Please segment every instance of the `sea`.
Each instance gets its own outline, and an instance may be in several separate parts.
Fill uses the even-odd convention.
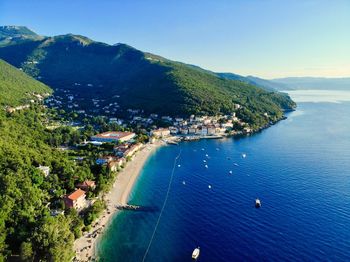
[[[210,139],[161,147],[149,158],[129,198],[129,203],[144,206],[144,211],[123,211],[115,216],[97,245],[97,253],[100,261],[192,261],[191,255],[194,248],[200,247],[199,261],[350,261],[350,92],[343,91],[342,96],[337,92],[329,91],[325,96],[325,91],[300,90],[291,92],[291,96],[298,104],[297,110],[287,114],[287,119],[257,134],[240,138]],[[255,201],[258,197],[262,203],[261,208],[255,208]]]

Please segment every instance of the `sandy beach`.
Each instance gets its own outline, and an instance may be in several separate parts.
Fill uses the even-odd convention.
[[[125,168],[118,174],[116,179],[110,192],[107,193],[104,197],[107,206],[105,210],[97,220],[92,225],[92,229],[88,232],[84,232],[83,236],[76,240],[74,244],[74,250],[76,254],[74,261],[90,261],[95,259],[95,247],[99,237],[107,226],[111,219],[119,210],[115,206],[128,204],[127,203],[130,193],[146,161],[155,149],[164,144],[162,141],[158,141],[153,144],[147,144],[138,152],[134,156],[131,161],[127,163]]]

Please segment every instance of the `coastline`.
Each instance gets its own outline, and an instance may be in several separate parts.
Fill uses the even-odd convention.
[[[106,208],[101,215],[92,225],[92,229],[88,232],[84,232],[82,236],[75,240],[73,249],[75,253],[75,257],[72,261],[90,261],[96,259],[96,245],[99,241],[99,237],[103,234],[104,230],[111,221],[115,214],[119,211],[115,206],[122,205],[126,205],[130,194],[141,172],[144,165],[148,159],[156,149],[165,144],[163,141],[157,141],[152,144],[147,144],[138,152],[133,157],[131,161],[127,163],[124,169],[120,171],[110,191],[106,194],[103,197],[106,203]]]

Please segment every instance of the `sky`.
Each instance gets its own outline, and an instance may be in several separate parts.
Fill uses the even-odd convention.
[[[143,51],[150,52],[174,60],[197,65],[216,72],[229,72],[245,75],[251,75],[267,78],[298,76],[350,77],[350,0],[176,0],[30,0],[0,0],[0,25],[24,25],[42,35],[50,36],[69,33],[84,35],[94,40],[111,44],[125,43]]]

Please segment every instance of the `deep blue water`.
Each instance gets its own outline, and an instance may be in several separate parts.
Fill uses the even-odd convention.
[[[297,111],[288,114],[288,119],[253,136],[239,139],[205,140],[160,148],[148,161],[130,198],[130,203],[156,208],[154,212],[140,212],[124,211],[116,217],[103,236],[98,248],[101,261],[142,261],[162,206],[176,155],[181,154],[175,169],[174,178],[168,200],[153,241],[145,261],[191,261],[192,250],[198,246],[202,247],[199,261],[344,261],[350,261],[350,103],[300,103]],[[261,198],[262,206],[259,210],[253,207],[256,197]],[[208,168],[205,169],[203,160],[207,160]],[[242,153],[247,154],[246,158],[242,158]]]

